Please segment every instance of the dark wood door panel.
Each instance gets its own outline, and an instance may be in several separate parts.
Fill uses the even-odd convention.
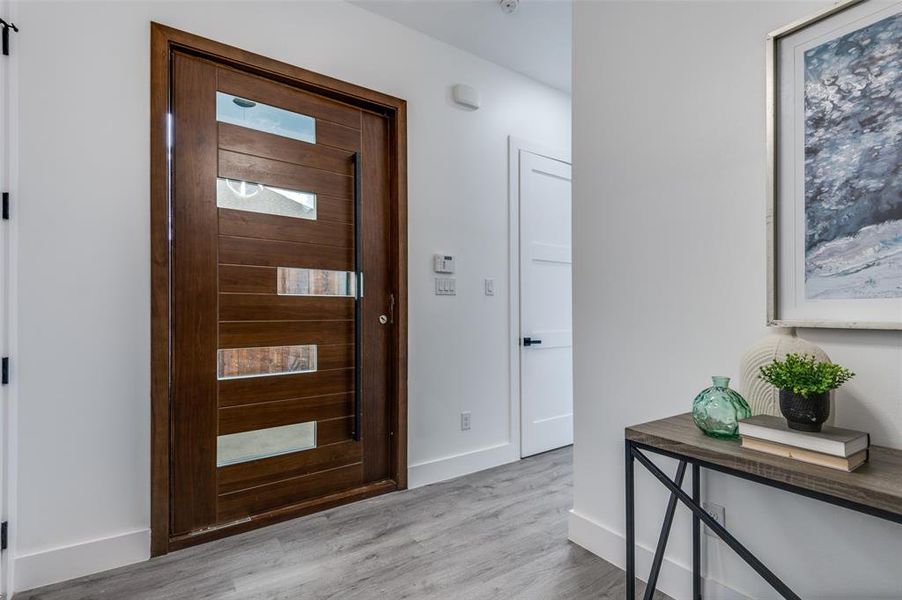
[[[219,122],[218,126],[219,136],[219,148],[232,151],[324,170],[347,176],[353,176],[353,151],[336,148],[319,143],[313,144],[228,123]],[[359,138],[359,132],[350,129],[355,138]]]
[[[271,401],[284,400],[349,392],[354,389],[353,369],[334,369],[300,374],[226,380],[218,381],[219,399],[219,407],[223,408]]]
[[[326,120],[360,130],[361,111],[356,108],[326,99],[290,86],[252,75],[221,67],[218,72],[218,89],[223,92],[274,106],[298,113],[314,117],[318,120]],[[318,121],[316,130],[320,130]]]
[[[284,321],[246,322],[224,322],[219,325],[219,348],[277,346],[299,344],[316,344],[320,346],[336,344],[352,344],[354,323],[350,320],[344,321]],[[319,348],[318,358],[322,363],[324,348]],[[353,364],[353,351],[350,360]]]
[[[328,345],[318,346],[317,351],[317,357],[319,369],[323,370],[342,369],[346,368],[353,369],[355,360],[353,344],[346,344],[342,345]]]
[[[294,320],[347,320],[353,318],[353,299],[342,297],[283,296],[232,294],[220,294],[219,313],[220,321]]]
[[[353,412],[353,393],[345,393],[243,405],[219,410],[219,434],[222,435],[312,421],[319,421],[350,416]]]
[[[387,119],[376,115],[364,114],[362,141],[364,160],[362,164],[362,218],[367,225],[364,229],[362,242],[367,288],[362,307],[363,338],[362,344],[366,351],[363,357],[363,414],[363,436],[366,441],[364,463],[366,481],[376,481],[388,477],[390,472],[390,422],[391,416],[389,379],[382,374],[389,372],[389,358],[392,354],[390,328],[379,323],[379,316],[392,310],[390,275],[386,259],[390,250],[390,182],[388,177],[387,154],[380,150],[387,146],[389,133]]]
[[[227,522],[288,505],[301,499],[315,498],[363,484],[363,465],[356,464],[293,478],[240,491],[220,495],[217,502],[218,508],[217,515],[220,522]]]
[[[221,467],[218,474],[219,493],[224,494],[311,473],[359,463],[362,457],[362,445],[351,440],[327,445],[319,445],[314,449]]]
[[[224,293],[244,293],[275,294],[277,290],[277,269],[273,267],[245,266],[237,265],[219,265],[219,292]]]
[[[353,223],[353,204],[350,200],[325,196],[317,196],[317,220],[322,221],[331,221],[345,223]]]
[[[215,524],[216,462],[215,417],[216,395],[216,313],[208,308],[215,305],[217,293],[217,249],[215,188],[210,176],[216,170],[215,131],[215,67],[208,63],[175,54],[173,70],[175,93],[173,97],[174,129],[178,132],[172,158],[179,166],[173,178],[175,235],[172,248],[173,274],[173,307],[172,354],[177,357],[172,366],[171,450],[172,468],[170,474],[172,500],[177,509],[171,513],[171,532],[182,533]]]
[[[353,248],[353,227],[351,223],[341,223],[332,221],[312,220],[238,210],[219,208],[219,231],[221,235],[295,242],[310,243],[347,248]]]
[[[347,176],[285,162],[223,150],[219,150],[219,176],[224,178],[251,182],[298,191],[308,192],[350,199],[353,193],[353,179]]]
[[[358,151],[360,148],[360,133],[358,129],[348,127],[338,124],[325,121],[321,121],[317,123],[317,144],[330,146],[341,149],[352,151]]]
[[[353,249],[315,244],[269,240],[230,236],[219,236],[219,264],[326,269],[331,270],[353,270]]]
[[[321,421],[317,423],[317,440],[318,444],[326,445],[340,442],[350,440],[352,436],[353,424],[353,417],[339,418]]]
[[[159,521],[165,517],[165,540],[174,547],[189,545],[239,529],[390,489],[390,478],[404,486],[403,454],[403,360],[407,348],[393,341],[406,335],[401,278],[406,270],[403,236],[407,221],[399,203],[404,196],[404,102],[386,96],[330,87],[329,81],[259,74],[279,71],[277,63],[243,52],[184,54],[178,48],[191,47],[190,36],[154,50],[154,82],[166,81],[165,91],[154,89],[154,119],[162,118],[163,147],[154,132],[154,166],[152,191],[154,224],[154,370],[165,361],[166,391],[154,376],[154,552],[159,552]],[[265,430],[298,423],[316,423],[316,448],[217,468],[218,436]],[[217,176],[317,194],[315,220],[217,207]],[[217,91],[315,118],[315,144],[242,126],[217,121]],[[279,267],[347,272],[346,276],[311,274],[309,290],[343,286],[358,268],[366,274],[366,298],[279,294]],[[312,353],[281,346],[316,346],[315,370],[284,374],[286,361],[301,361],[313,369]],[[225,361],[231,372],[273,372],[278,374],[218,380],[216,364]],[[391,313],[392,286],[398,287],[399,323],[379,323],[379,315]],[[164,318],[171,343],[161,344],[159,319]],[[159,504],[160,471],[165,479],[166,505]],[[242,72],[235,66],[247,60],[265,63]],[[262,203],[239,206],[279,212],[283,209]],[[302,287],[305,273],[282,273]],[[165,55],[172,65],[160,70],[158,60]],[[164,445],[168,455],[161,459],[157,450]],[[220,355],[217,350],[249,349]],[[388,398],[397,394],[397,410]]]

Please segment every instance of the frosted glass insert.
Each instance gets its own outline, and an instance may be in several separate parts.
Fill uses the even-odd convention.
[[[238,433],[218,436],[217,441],[217,467],[244,462],[300,451],[316,448],[316,422],[301,423]]]
[[[317,198],[315,193],[292,190],[243,181],[221,178],[217,178],[217,207],[224,208],[313,220],[317,219]]]
[[[217,92],[216,100],[217,104],[217,120],[239,126],[294,139],[310,143],[316,143],[316,120],[312,117],[221,92]]]
[[[218,354],[218,379],[227,379],[290,374],[316,371],[317,365],[317,345],[294,345],[286,346],[240,348],[219,349]]]
[[[300,268],[279,267],[277,275],[277,294],[283,295],[332,296],[355,296],[356,279],[353,272]]]

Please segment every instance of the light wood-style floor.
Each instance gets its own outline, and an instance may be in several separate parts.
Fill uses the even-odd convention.
[[[230,600],[392,600],[401,599],[458,600],[545,600],[620,599],[624,597],[624,572],[567,540],[567,512],[572,504],[572,451],[566,448],[448,482],[374,498],[89,577],[17,594],[16,600],[120,599],[124,600],[203,599]]]

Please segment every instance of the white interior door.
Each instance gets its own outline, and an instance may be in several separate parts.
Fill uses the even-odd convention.
[[[17,142],[17,118],[18,112],[11,89],[17,80],[17,35],[10,30],[10,55],[4,57],[0,67],[0,147],[0,189],[11,194],[13,200],[17,199],[13,175],[15,171],[12,160]],[[0,356],[10,356],[10,287],[14,272],[10,272],[14,267],[10,253],[14,243],[10,233],[14,221],[6,221],[0,228]],[[7,449],[10,426],[10,385],[3,385],[0,389],[0,522],[8,521],[7,482],[9,470]],[[0,553],[0,598],[7,598],[10,557],[10,552],[5,550]],[[8,0],[0,0],[0,16],[8,22],[17,22],[14,4]],[[17,216],[13,205],[11,217]]]
[[[573,443],[572,353],[572,272],[571,249],[571,166],[567,163],[521,150],[519,159],[520,281],[520,337],[521,456],[528,456]]]

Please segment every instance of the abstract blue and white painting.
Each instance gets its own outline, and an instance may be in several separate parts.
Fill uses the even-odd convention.
[[[805,159],[804,163],[805,215],[805,287],[807,299],[873,299],[902,297],[902,121],[902,12],[810,49],[804,55]]]

